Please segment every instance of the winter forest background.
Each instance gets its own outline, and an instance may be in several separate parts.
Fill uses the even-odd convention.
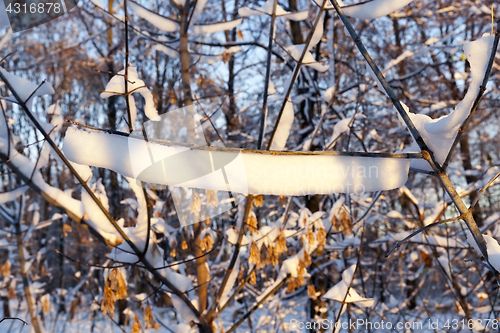
[[[2,319],[0,332],[380,332],[447,332],[496,331],[499,324],[500,240],[500,191],[499,92],[500,54],[497,50],[499,6],[495,1],[407,0],[330,1],[322,0],[222,0],[118,1],[83,0],[69,13],[50,22],[17,34],[8,29],[0,29],[0,292]],[[241,152],[247,162],[259,161],[260,168],[247,169],[249,191],[228,196],[207,183],[197,182],[197,190],[155,185],[143,175],[135,180],[126,171],[133,157],[124,144],[132,131],[142,134],[142,124],[173,115],[178,110],[194,110],[197,115],[183,125],[171,123],[171,136],[150,144],[160,150],[178,146],[191,151]],[[317,191],[298,174],[285,175],[276,191],[255,184],[277,184],[280,175],[267,170],[289,170],[303,162],[318,166],[377,168],[374,175],[346,174],[317,180],[330,186]],[[372,325],[334,327],[351,320]],[[345,188],[350,179],[362,187]],[[203,130],[195,138],[196,122]]]

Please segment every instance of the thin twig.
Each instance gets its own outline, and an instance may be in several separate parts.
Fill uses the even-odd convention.
[[[407,113],[404,109],[401,103],[388,83],[383,74],[371,57],[353,27],[336,0],[331,0],[334,7],[345,26],[358,49],[380,82],[383,88],[391,100],[393,104],[408,128],[412,136],[418,145],[422,152],[426,151],[430,154],[433,161],[435,161],[432,151],[429,149]]]
[[[242,219],[238,237],[237,242],[234,247],[233,256],[232,254],[231,260],[222,281],[216,294],[216,297],[209,310],[208,315],[209,321],[214,318],[218,305],[228,281],[231,274],[233,270],[240,252],[241,245],[244,235],[246,222],[252,209],[254,196],[250,194],[247,197],[243,219]]]
[[[128,93],[128,78],[129,56],[129,45],[128,40],[129,38],[128,21],[127,0],[124,0],[124,10],[125,18],[124,16],[125,23],[124,21],[125,29],[125,64],[124,85],[124,89],[126,101],[126,104],[128,119],[129,132],[132,133],[133,130],[133,126],[131,114],[130,97]]]
[[[265,80],[263,100],[261,116],[260,121],[260,125],[258,141],[258,149],[262,148],[264,136],[266,125],[268,111],[267,110],[269,82],[270,81],[272,60],[272,47],[273,45],[276,15],[276,10],[278,1],[274,0],[273,5],[271,17],[269,37],[268,46],[267,60]]]
[[[450,162],[454,151],[463,134],[467,129],[470,122],[477,109],[481,99],[485,92],[486,88],[491,72],[499,42],[500,36],[500,19],[497,23],[497,29],[492,49],[490,55],[487,67],[477,96],[467,117],[464,121],[458,132],[445,160],[442,167],[444,169],[446,169]]]
[[[497,179],[500,175],[500,172],[498,172],[495,176],[491,178],[488,182],[477,194],[470,206],[469,208],[471,211],[478,202],[481,196],[487,188],[489,188]]]
[[[285,94],[284,99],[277,117],[276,124],[273,128],[267,147],[268,151],[271,146],[278,127],[284,111],[285,107],[287,103],[292,103],[289,100],[293,87],[294,83],[297,79],[299,75],[301,68],[303,64],[302,62],[307,54],[312,39],[316,29],[319,24],[323,24],[323,22],[320,22],[324,15],[322,15],[326,8],[328,0],[323,0],[322,6],[319,9],[313,26],[304,45],[304,48],[298,60],[293,72],[292,77],[290,81]]]
[[[74,168],[73,166],[62,152],[57,145],[47,133],[38,120],[27,107],[26,105],[12,85],[2,72],[0,72],[0,78],[11,92],[34,125],[39,130],[56,153],[61,159],[92,199],[120,235],[135,253],[139,255],[141,252],[119,225],[114,220],[98,198],[85,181]],[[208,329],[207,323],[202,315],[196,308],[188,297],[178,289],[175,285],[159,272],[155,270],[153,265],[144,257],[140,258],[146,269],[152,273],[154,277],[164,284],[187,305],[200,322],[202,326]]]
[[[356,32],[338,4],[337,0],[331,0],[334,7],[344,24],[356,45],[359,50],[379,80],[383,88],[387,94],[406,125],[421,151],[436,175],[438,175],[441,183],[461,214],[482,254],[488,264],[490,269],[493,273],[498,283],[500,284],[500,276],[497,270],[489,263],[486,242],[473,217],[467,207],[458,194],[455,188],[442,168],[436,160],[432,152],[426,144],[407,113],[391,88],[388,84],[384,76],[372,59]]]
[[[4,321],[5,320],[18,320],[22,322],[23,322],[24,325],[28,325],[28,323],[21,319],[16,317],[5,317],[1,319],[0,322],[0,323]]]
[[[146,243],[143,251],[139,257],[140,258],[142,258],[146,256],[148,250],[150,239],[151,220],[152,214],[151,204],[148,195],[147,190],[144,184],[142,184],[143,196],[144,194],[144,200],[146,201],[147,213],[147,232]]]
[[[227,331],[227,333],[231,333],[235,331],[247,318],[251,316],[251,314],[257,310],[268,298],[274,294],[283,286],[286,281],[288,277],[288,275],[267,294],[258,302],[241,318]]]
[[[356,267],[351,280],[345,294],[340,306],[340,308],[334,322],[335,324],[339,321],[340,317],[343,312],[343,307],[347,304],[346,302],[348,295],[349,297],[349,292],[352,287],[352,286],[356,272],[360,266],[361,260],[361,254],[363,246],[364,240],[363,234],[362,236],[361,234],[361,241],[358,247],[357,256],[357,260]],[[337,325],[333,325],[332,333],[336,333]]]
[[[243,289],[250,279],[253,273],[256,269],[256,265],[254,264],[252,268],[248,271],[247,276],[241,282],[230,297],[227,300],[219,309],[219,313],[222,313],[225,308],[229,305],[240,292]]]
[[[464,218],[461,214],[460,216],[432,223],[419,229],[403,239],[403,240],[396,242],[396,243],[392,249],[385,255],[386,258],[390,256],[390,254],[400,247],[401,245],[416,235],[433,227],[439,225],[454,221],[456,221]]]

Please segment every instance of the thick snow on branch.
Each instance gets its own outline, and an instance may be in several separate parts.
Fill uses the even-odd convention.
[[[114,245],[121,243],[124,240],[117,240],[121,237],[118,232],[110,222],[105,215],[87,192],[82,187],[81,196],[82,203],[86,216],[89,220],[88,222],[93,228],[99,232]],[[108,198],[101,179],[99,179],[91,188],[95,195],[106,209],[109,210]]]
[[[12,86],[19,96],[21,100],[25,102],[26,106],[31,110],[31,104],[35,97],[45,95],[52,94],[56,93],[50,83],[45,82],[40,85],[37,85],[25,79],[10,73],[0,67],[0,70],[7,80]],[[17,102],[17,100],[13,97],[4,97],[4,99],[8,101]]]
[[[228,300],[230,296],[230,292],[231,292],[237,280],[240,271],[241,255],[240,253],[237,258],[236,262],[230,275],[227,283],[224,289],[220,299],[220,303],[222,306],[225,305]]]
[[[271,145],[271,150],[282,150],[284,149],[289,136],[290,132],[294,119],[294,110],[293,103],[287,100],[285,106],[284,110],[276,131],[273,141]]]
[[[147,117],[152,120],[156,120],[158,116],[158,112],[156,109],[152,93],[148,89],[143,81],[138,78],[138,72],[134,66],[129,66],[128,71],[128,75],[127,86],[129,95],[131,118],[133,127],[137,115],[135,103],[135,99],[133,98],[132,93],[139,93],[144,98],[145,102],[144,111]],[[125,94],[125,69],[122,69],[117,75],[113,76],[106,86],[105,91],[101,93],[101,98],[108,98],[114,95],[121,95]]]
[[[317,19],[320,21],[316,28],[302,60],[302,64],[310,67],[320,72],[324,72],[328,70],[329,65],[323,65],[316,61],[310,50],[319,43],[323,35],[323,29],[324,13]],[[287,47],[286,50],[287,52],[294,60],[299,61],[302,54],[303,54],[306,44],[302,44],[298,45],[292,45]]]
[[[328,70],[329,69],[329,65],[324,65],[316,61],[310,51],[306,51],[306,53],[303,58],[302,60],[302,64],[306,66],[310,67],[320,72],[324,72]],[[292,45],[286,48],[287,53],[295,60],[298,62],[303,52],[305,45],[303,44],[299,44],[301,45]]]
[[[204,34],[208,34],[223,31],[230,30],[234,28],[242,23],[242,19],[236,19],[236,20],[225,22],[211,24],[203,25],[195,25],[191,27],[193,34],[199,35]]]
[[[251,152],[199,149],[149,142],[142,139],[109,134],[104,132],[68,128],[64,142],[64,151],[67,157],[75,163],[111,169],[123,175],[148,183],[183,187],[257,194],[286,195],[296,195],[362,192],[394,189],[404,185],[407,179],[409,164],[407,159],[318,155],[276,155]]]
[[[366,1],[360,4],[347,7],[343,7],[342,9],[346,15],[360,19],[364,19],[369,20],[380,17],[388,15],[396,11],[412,2],[414,0],[374,0],[372,1]],[[337,0],[339,5],[343,6],[343,2],[341,0]]]
[[[176,32],[179,28],[179,23],[166,17],[162,16],[151,11],[133,1],[128,1],[127,3],[129,8],[134,11],[136,15],[142,18],[161,30],[169,32]]]
[[[194,25],[202,12],[207,0],[201,0],[196,2],[196,7],[190,21],[190,29],[192,33],[196,35],[207,34],[233,29],[241,23],[243,19],[237,19],[232,21],[226,22],[203,25]],[[174,32],[179,30],[179,22],[153,12],[152,11],[133,1],[129,1],[128,6],[134,11],[136,15],[150,23],[161,30],[169,32]]]
[[[198,20],[200,16],[203,11],[204,6],[205,7],[207,0],[197,0],[196,2],[196,6],[192,14],[190,22],[190,26],[198,21]]]
[[[354,273],[356,269],[356,265],[352,265],[342,273],[342,280],[327,292],[322,298],[331,299],[338,302],[349,303],[358,303],[357,305],[364,307],[370,307],[374,305],[375,299],[369,299],[361,297],[356,290],[354,290],[351,286],[354,277]]]
[[[160,44],[156,44],[152,47],[157,51],[159,51],[165,53],[168,57],[172,57],[174,58],[179,56],[179,52],[172,47],[168,47],[164,45]]]
[[[252,9],[248,7],[239,8],[238,12],[240,16],[245,17],[263,15],[272,15],[274,2],[273,0],[269,0],[257,9]],[[281,17],[296,21],[300,21],[306,19],[308,15],[308,10],[293,13],[286,11],[277,3],[275,13],[277,17]]]
[[[326,146],[326,147],[330,148],[329,149],[333,147],[339,137],[344,133],[349,131],[350,129],[350,124],[352,120],[352,117],[348,117],[341,120],[337,122],[334,126],[332,135],[329,141]]]
[[[492,266],[498,271],[500,271],[500,246],[497,240],[492,237],[488,235],[483,235],[487,245],[488,259]]]
[[[28,186],[23,186],[15,189],[11,191],[0,193],[0,204],[3,204],[15,200],[24,193],[25,193],[28,188]]]
[[[6,138],[0,138],[0,153],[11,157],[10,162],[13,167],[26,178],[31,180],[33,184],[41,190],[44,195],[48,197],[52,203],[65,208],[69,215],[77,221],[81,220],[84,214],[82,207],[81,202],[72,198],[70,193],[63,192],[63,191],[46,183],[41,174],[40,171],[35,169],[35,164],[23,155],[18,153],[11,145],[10,154],[8,152],[8,143]]]
[[[464,53],[471,66],[471,82],[468,90],[464,98],[450,114],[441,117],[437,119],[433,119],[426,115],[408,112],[408,107],[404,106],[413,122],[426,143],[433,152],[438,163],[442,164],[446,158],[460,127],[468,116],[472,108],[474,102],[479,93],[480,87],[486,72],[488,62],[492,49],[494,37],[487,34],[481,38],[464,45]],[[429,169],[428,164],[423,161],[413,161],[412,166],[425,169]],[[419,150],[415,142],[410,149]]]
[[[228,59],[238,52],[239,52],[243,49],[242,48],[238,46],[231,46],[233,47],[225,48],[220,54],[216,55],[194,55],[199,59],[199,63],[214,64],[219,61]]]

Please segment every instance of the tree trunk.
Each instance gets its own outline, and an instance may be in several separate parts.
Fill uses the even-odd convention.
[[[20,266],[23,286],[28,309],[31,319],[34,331],[37,333],[42,333],[40,326],[38,315],[36,313],[36,305],[32,296],[30,286],[28,274],[25,263],[26,261],[24,255],[24,248],[21,233],[21,229],[20,224],[21,218],[14,224],[15,227],[17,246]]]

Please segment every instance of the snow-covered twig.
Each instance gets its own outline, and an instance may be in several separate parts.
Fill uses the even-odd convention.
[[[287,278],[283,278],[280,283],[279,283],[268,293],[258,302],[242,317],[226,332],[228,333],[232,333],[254,312],[271,296],[275,294],[284,284],[286,282]]]
[[[406,237],[402,240],[397,242],[396,243],[390,251],[386,254],[386,258],[390,256],[390,254],[400,247],[401,245],[410,239],[414,237],[414,236],[435,226],[459,220],[464,218],[463,216],[459,216],[457,217],[456,217],[432,223],[423,227],[412,233]]]
[[[125,34],[125,68],[124,81],[125,79],[124,86],[124,93],[126,100],[126,105],[128,121],[129,132],[132,133],[134,125],[132,122],[132,117],[130,101],[128,89],[128,84],[129,52],[129,26],[128,22],[129,22],[128,16],[127,5],[127,0],[124,0],[123,7],[125,16],[124,20],[125,28],[124,26]],[[148,242],[149,238],[147,241]]]
[[[467,225],[481,253],[485,259],[500,285],[500,276],[497,270],[489,263],[486,242],[473,217],[448,177],[436,160],[433,153],[424,141],[422,137],[399,100],[392,89],[388,84],[384,76],[369,54],[364,45],[336,0],[331,0],[333,5],[356,45],[377,78],[403,120],[426,159],[436,175],[438,175],[441,183],[452,199]]]
[[[467,117],[460,128],[442,166],[443,169],[446,169],[451,160],[454,151],[463,134],[467,129],[470,122],[478,107],[480,101],[486,90],[486,86],[488,82],[496,54],[496,51],[498,47],[500,36],[500,19],[497,22],[497,30],[495,34],[495,38],[493,44],[487,67],[477,96]]]
[[[497,180],[500,175],[500,172],[498,172],[495,176],[491,178],[485,186],[479,191],[471,204],[469,208],[470,209],[472,210],[479,200],[481,196],[487,188],[488,188]]]
[[[21,321],[24,325],[28,325],[28,323],[21,319],[16,317],[3,317],[0,321],[1,324],[4,320],[17,320]]]
[[[358,157],[391,158],[406,159],[423,159],[424,155],[421,153],[397,153],[375,152],[351,151],[278,151],[238,148],[211,146],[201,146],[185,143],[153,138],[148,138],[148,142],[169,146],[189,147],[193,150],[203,150],[238,153],[239,152],[243,153],[278,156],[347,156]],[[67,120],[67,121],[74,125],[92,130],[125,137],[129,137],[128,133],[105,129],[98,128],[78,123],[73,121]],[[138,137],[134,136],[133,139],[144,140],[144,137]]]
[[[11,83],[5,76],[3,72],[0,71],[0,78],[12,94],[33,124],[42,134],[46,140],[70,171],[75,177],[108,220],[135,253],[139,255],[141,252],[134,243],[123,230],[114,220],[101,202],[90,188],[85,180],[80,175],[59,148],[27,106],[25,102],[20,96]],[[175,285],[159,272],[155,270],[153,265],[144,257],[138,259],[140,259],[148,271],[152,273],[154,277],[164,284],[166,286],[187,305],[200,322],[202,326],[207,327],[205,319],[193,304],[190,299],[175,286]]]
[[[271,16],[269,37],[267,59],[265,79],[263,101],[260,121],[260,125],[258,141],[258,149],[262,148],[264,137],[268,112],[268,107],[267,105],[269,92],[268,94],[271,73],[272,57],[272,49],[274,38],[276,15],[276,11],[278,0],[273,0],[273,6]]]
[[[21,226],[21,222],[23,214],[24,206],[24,197],[21,197],[19,207],[18,216],[14,224],[15,236],[17,244],[18,255],[25,297],[33,328],[36,333],[42,333],[39,320],[38,313],[36,312],[36,308],[35,301],[32,294],[32,287],[31,289],[28,273],[29,270],[26,267],[25,248],[23,245]]]
[[[244,214],[242,218],[239,232],[237,241],[234,247],[234,251],[230,262],[222,281],[216,294],[216,297],[208,313],[209,322],[214,318],[221,298],[225,288],[229,280],[230,275],[233,270],[239,255],[240,250],[245,231],[245,226],[253,207],[253,203],[254,195],[247,195],[246,202]]]
[[[299,75],[302,65],[303,60],[308,52],[315,33],[317,27],[322,24],[323,14],[328,4],[328,0],[323,0],[322,6],[319,9],[313,26],[304,45],[302,52],[297,60],[297,63],[295,67],[290,81],[287,88],[286,92],[284,96],[284,100],[280,108],[277,118],[276,123],[271,134],[267,147],[268,151],[270,149],[278,128],[285,109],[288,103],[292,103],[289,100],[293,87],[294,83],[297,79]]]
[[[381,71],[375,63],[363,44],[347,17],[339,5],[337,0],[332,0],[331,2],[348,31],[352,39],[381,84],[381,85],[389,97],[408,128],[411,134],[418,145],[422,152],[427,151],[431,156],[432,160],[435,160],[432,151],[430,150],[407,113],[404,109],[401,103],[388,83]]]

